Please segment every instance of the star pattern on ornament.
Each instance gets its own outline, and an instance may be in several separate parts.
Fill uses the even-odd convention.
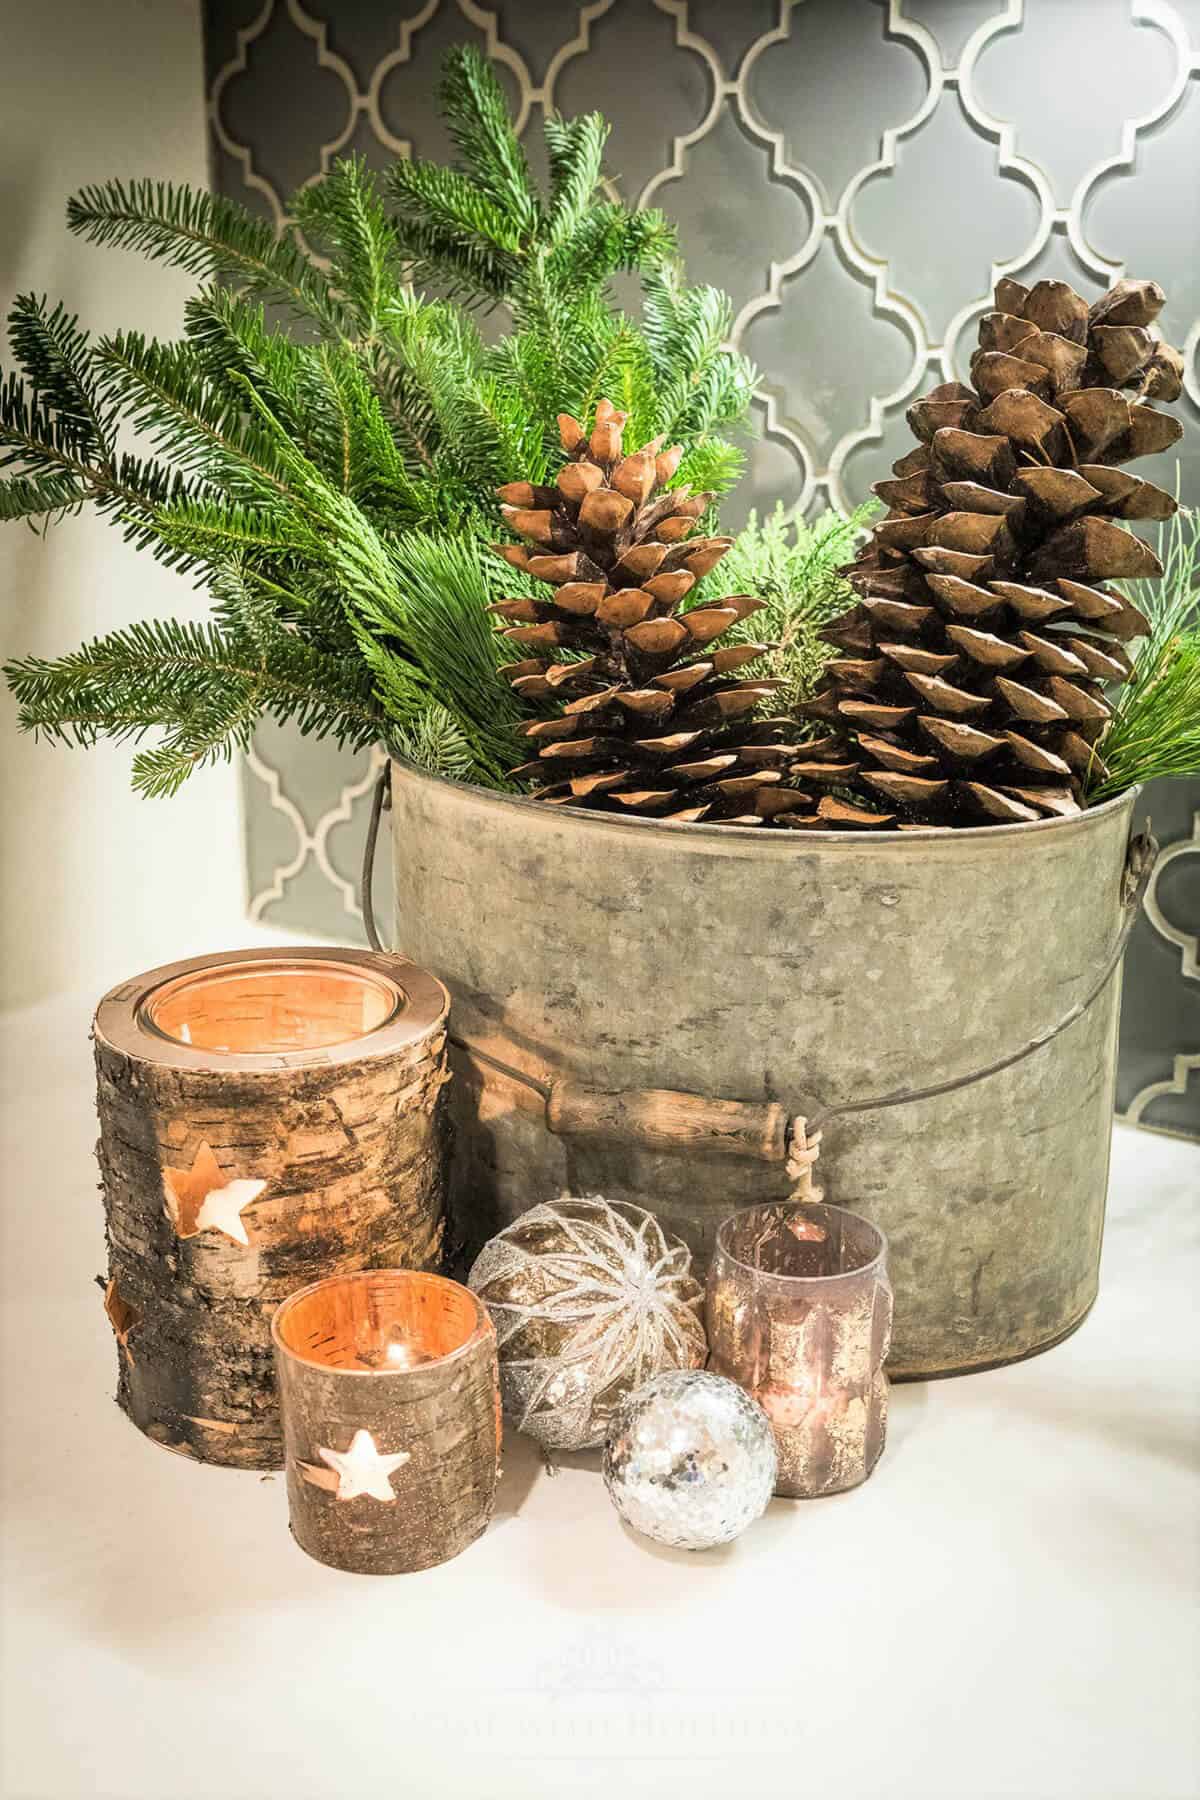
[[[380,1453],[370,1432],[359,1428],[354,1434],[348,1451],[338,1452],[318,1445],[318,1454],[337,1476],[336,1499],[340,1501],[366,1496],[384,1503],[394,1503],[396,1496],[390,1480],[392,1474],[410,1460],[410,1453],[402,1452],[387,1454]]]
[[[163,1169],[163,1183],[167,1214],[180,1238],[188,1238],[210,1230],[218,1231],[231,1240],[245,1246],[250,1242],[241,1215],[261,1194],[268,1184],[265,1180],[237,1178],[229,1179],[221,1168],[210,1145],[203,1141],[199,1146],[190,1171],[168,1167]]]

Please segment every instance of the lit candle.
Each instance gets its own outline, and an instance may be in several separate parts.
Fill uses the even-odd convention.
[[[318,1561],[362,1573],[398,1573],[434,1566],[457,1554],[482,1533],[490,1519],[498,1474],[500,1417],[495,1333],[484,1307],[468,1289],[441,1277],[412,1271],[372,1271],[326,1279],[288,1297],[273,1319],[292,1531],[301,1547]]]
[[[853,1487],[869,1475],[884,1447],[888,1386],[883,1367],[890,1341],[892,1297],[886,1271],[886,1240],[873,1224],[843,1209],[816,1203],[791,1202],[747,1209],[722,1223],[708,1282],[707,1304],[710,1368],[741,1383],[766,1411],[776,1433],[779,1474],[776,1493],[791,1497],[813,1497]]]
[[[351,1271],[382,1264],[413,1269],[440,1267],[444,1226],[447,991],[433,977],[398,958],[372,952],[288,949],[213,954],[135,975],[103,997],[95,1019],[99,1156],[108,1229],[107,1311],[118,1344],[118,1404],[151,1440],[202,1461],[260,1469],[282,1468],[283,1448],[271,1361],[270,1316],[286,1295],[335,1269]]]

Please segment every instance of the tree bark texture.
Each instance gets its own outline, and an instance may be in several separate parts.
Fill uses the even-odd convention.
[[[429,1274],[383,1271],[323,1281],[290,1298],[276,1316],[274,1331],[285,1442],[290,1525],[299,1547],[324,1564],[358,1573],[393,1575],[433,1567],[462,1552],[486,1529],[492,1514],[499,1469],[501,1422],[496,1337],[488,1312],[475,1296],[457,1283]]]
[[[108,1272],[105,1305],[118,1342],[118,1403],[140,1430],[160,1444],[205,1462],[255,1469],[278,1469],[283,1459],[270,1336],[270,1316],[286,1295],[328,1273],[383,1267],[436,1269],[442,1252],[447,1131],[444,1108],[446,998],[440,984],[398,959],[370,958],[411,994],[397,1018],[346,1042],[281,1054],[228,1054],[167,1040],[145,1024],[143,1002],[167,977],[227,960],[252,961],[248,953],[239,959],[202,959],[138,978],[108,995],[97,1013],[95,1041],[100,1129],[98,1151],[107,1224]],[[277,953],[293,969],[305,952]]]

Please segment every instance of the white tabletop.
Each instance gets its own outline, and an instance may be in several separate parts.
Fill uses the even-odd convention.
[[[497,1516],[488,1534],[453,1564],[419,1575],[377,1580],[338,1574],[309,1561],[289,1539],[283,1479],[196,1466],[144,1440],[114,1407],[115,1351],[93,1279],[103,1266],[102,1208],[96,1185],[88,995],[65,998],[3,1022],[3,1729],[0,1789],[6,1800],[74,1797],[371,1800],[564,1800],[568,1794],[926,1800],[1192,1800],[1200,1792],[1196,1324],[1200,1150],[1168,1139],[1117,1129],[1101,1298],[1083,1330],[1054,1352],[1003,1372],[894,1390],[891,1441],[872,1481],[851,1495],[809,1504],[780,1501],[735,1546],[699,1555],[655,1549],[617,1523],[591,1455],[569,1458],[551,1479],[530,1443],[508,1435]]]

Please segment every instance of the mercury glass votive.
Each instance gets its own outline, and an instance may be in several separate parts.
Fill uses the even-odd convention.
[[[888,1386],[883,1367],[890,1343],[893,1298],[886,1271],[887,1239],[871,1222],[842,1208],[819,1203],[783,1202],[751,1208],[731,1216],[720,1227],[708,1280],[706,1307],[711,1369],[740,1383],[765,1410],[774,1428],[778,1457],[777,1495],[807,1499],[839,1492],[865,1481],[884,1449]]]

